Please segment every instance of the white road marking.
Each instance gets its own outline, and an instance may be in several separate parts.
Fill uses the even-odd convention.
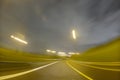
[[[41,66],[37,68],[26,71],[14,74],[7,75],[3,76],[0,76],[0,80],[3,80],[12,78],[24,75],[38,70],[46,67],[54,64],[58,62],[59,61],[57,61],[43,66]]]

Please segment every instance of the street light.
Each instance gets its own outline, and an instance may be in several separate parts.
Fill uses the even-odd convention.
[[[56,53],[56,51],[51,51],[52,53]]]
[[[46,51],[52,53],[56,53],[56,51],[51,50],[47,49]]]
[[[27,44],[28,44],[28,42],[21,39],[12,35],[10,36],[13,40],[14,39],[22,43]]]
[[[74,40],[76,40],[76,34],[75,30],[72,30],[72,35]]]
[[[58,52],[58,55],[61,56],[67,56],[66,52]]]
[[[50,52],[52,51],[47,49],[47,50],[45,51]]]

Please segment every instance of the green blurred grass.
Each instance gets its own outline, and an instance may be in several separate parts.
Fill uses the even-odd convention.
[[[110,42],[104,44],[96,47],[94,48],[92,48],[78,56],[79,55],[74,55],[70,58],[77,60],[84,61],[97,61],[110,62],[108,61],[113,62],[119,62],[120,60],[120,38],[118,38]]]
[[[36,62],[43,61],[47,61],[51,59],[51,60],[54,59],[59,59],[59,57],[54,55],[50,56],[51,55],[46,55],[34,54],[20,51],[13,50],[4,48],[0,48],[0,60],[1,62],[6,61],[14,61],[27,62]]]

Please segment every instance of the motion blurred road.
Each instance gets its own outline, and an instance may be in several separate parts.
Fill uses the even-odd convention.
[[[120,80],[120,0],[0,0],[0,80]]]
[[[4,63],[0,63],[1,67],[0,65],[0,80],[4,80],[5,79],[10,80],[118,80],[120,79],[119,75],[120,77],[120,70],[119,66],[120,67],[119,63],[103,63],[105,64],[101,63],[94,63],[84,62],[68,60],[62,60],[55,62],[56,63],[52,62],[35,63],[15,63],[5,64],[5,61]],[[17,74],[32,70],[36,68],[44,66],[44,65],[49,65],[39,69],[35,71],[33,71],[23,75],[14,77],[10,77],[13,76],[15,74]],[[18,64],[17,65],[17,66],[14,65]],[[53,64],[50,63],[55,63]],[[50,65],[47,64],[52,64]],[[3,79],[1,78],[5,78]],[[5,67],[2,67],[3,66]]]

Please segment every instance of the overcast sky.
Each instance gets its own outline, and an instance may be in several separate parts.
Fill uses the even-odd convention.
[[[26,50],[31,51],[39,52],[42,50],[50,49],[54,50],[63,51],[73,51],[76,49],[80,51],[83,51],[89,48],[98,44],[101,44],[107,41],[109,41],[115,38],[120,36],[120,1],[118,0],[66,0],[0,0],[0,44],[10,48]],[[20,44],[14,40],[10,39],[10,35],[15,35],[27,41],[28,41],[28,45],[24,45]],[[73,28],[74,29],[75,29],[77,33],[77,39],[75,42],[72,38],[71,32]]]

